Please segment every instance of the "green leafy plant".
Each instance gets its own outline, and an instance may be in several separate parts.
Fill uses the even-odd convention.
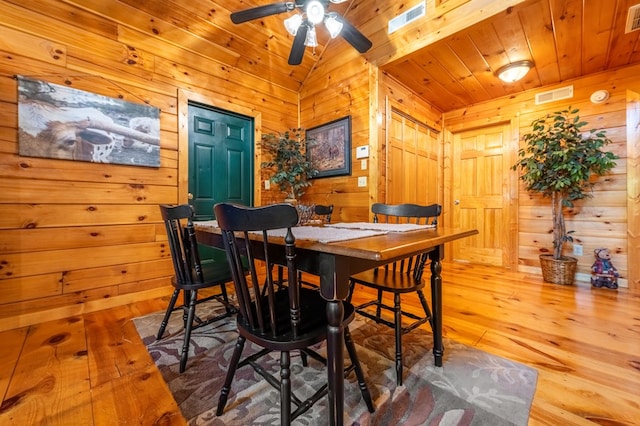
[[[562,250],[565,242],[573,242],[572,231],[566,231],[563,207],[573,207],[573,201],[592,196],[593,176],[603,175],[614,167],[617,156],[601,149],[612,141],[607,137],[604,130],[591,130],[584,136],[582,129],[588,123],[579,119],[578,110],[569,108],[549,114],[533,121],[531,125],[532,131],[522,137],[526,145],[519,150],[517,163],[512,166],[513,170],[522,169],[520,178],[528,191],[542,193],[543,196],[551,198],[553,227],[553,258],[559,261],[562,257]]]
[[[313,144],[315,140],[306,140],[303,136],[304,130],[299,128],[277,134],[266,134],[262,136],[262,148],[264,153],[268,155],[271,159],[261,163],[262,168],[272,169],[273,173],[269,179],[271,183],[277,184],[280,190],[287,193],[287,198],[297,199],[305,193],[304,189],[312,184],[309,180],[319,172],[313,163],[306,156],[304,149]]]

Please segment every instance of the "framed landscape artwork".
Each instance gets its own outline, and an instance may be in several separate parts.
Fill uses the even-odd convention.
[[[84,161],[100,163],[111,163],[152,167],[160,167],[160,128],[159,109],[148,105],[133,103],[43,81],[18,76],[18,131],[19,154],[25,156]]]
[[[307,141],[315,141],[312,143],[307,143],[306,151],[308,157],[319,171],[315,178],[349,175],[351,174],[351,117],[347,116],[307,130],[306,135]]]

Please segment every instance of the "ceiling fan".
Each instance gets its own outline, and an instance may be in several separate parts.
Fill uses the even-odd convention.
[[[359,52],[363,53],[371,48],[372,42],[351,24],[336,12],[327,12],[329,3],[339,4],[347,0],[297,0],[293,2],[282,2],[259,6],[231,13],[231,21],[237,24],[298,9],[302,9],[302,13],[297,13],[284,20],[285,27],[290,34],[295,36],[288,61],[289,65],[297,65],[301,63],[303,57],[305,46],[317,46],[315,26],[324,21],[325,26],[331,37],[334,38],[340,35]]]

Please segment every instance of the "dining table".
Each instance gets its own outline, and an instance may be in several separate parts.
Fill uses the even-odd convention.
[[[442,261],[444,257],[445,244],[478,234],[478,230],[451,228],[440,226],[401,224],[396,225],[361,222],[351,223],[347,222],[308,226],[296,226],[292,230],[296,240],[296,263],[299,270],[319,277],[320,294],[326,300],[327,330],[327,354],[328,394],[331,425],[342,425],[344,414],[344,369],[343,346],[344,332],[342,325],[344,312],[343,303],[349,295],[349,277],[354,274],[421,253],[428,253],[430,261],[430,271],[433,347],[435,366],[442,366],[444,352],[442,330]],[[221,233],[216,221],[194,222],[198,243],[224,249]],[[270,244],[284,245],[284,238],[268,236]],[[252,238],[261,239],[260,234],[255,234]]]

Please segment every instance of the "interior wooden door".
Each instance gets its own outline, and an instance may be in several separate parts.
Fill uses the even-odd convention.
[[[392,109],[388,136],[386,202],[390,204],[413,203],[423,205],[439,202],[438,191],[439,185],[438,178],[440,146],[437,139],[437,133],[424,124],[413,118]]]
[[[480,234],[455,242],[452,246],[452,256],[454,260],[498,266],[509,266],[510,252],[515,251],[514,239],[509,236],[511,220],[509,206],[509,200],[511,192],[509,176],[510,165],[509,146],[510,124],[502,124],[453,134],[452,159],[452,194],[453,206],[451,206],[453,226],[465,228],[477,228]]]
[[[188,108],[189,137],[188,142],[188,157],[189,167],[188,188],[190,196],[189,202],[194,208],[196,220],[213,220],[213,206],[218,202],[233,202],[245,205],[251,205],[253,188],[252,181],[253,159],[253,122],[251,118],[213,108],[204,104],[189,103]],[[218,250],[205,245],[200,245],[200,254],[203,264],[212,260],[226,261],[224,250]]]
[[[196,220],[204,220],[213,219],[213,206],[218,202],[233,202],[251,206],[253,190],[252,180],[253,174],[253,122],[251,118],[227,111],[223,111],[201,104],[189,103],[189,139],[188,146],[189,176],[188,185],[190,197],[189,203],[194,207]]]

